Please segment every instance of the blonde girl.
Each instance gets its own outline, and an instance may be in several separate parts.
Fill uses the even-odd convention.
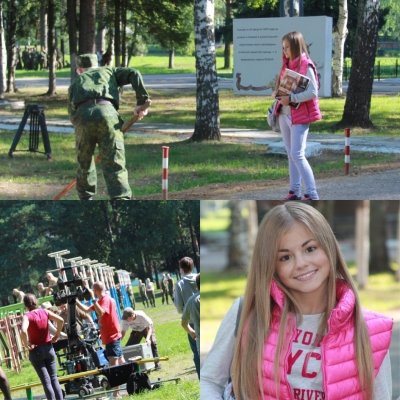
[[[329,224],[317,210],[307,204],[298,202],[288,202],[277,206],[267,213],[260,225],[250,269],[236,339],[234,334],[239,300],[235,301],[222,322],[215,341],[201,371],[201,400],[229,399],[244,400],[272,399],[291,400],[376,400],[391,399],[391,375],[388,351],[393,323],[392,319],[361,308],[356,289]]]
[[[276,84],[276,90],[271,94],[274,98],[280,82],[283,79],[284,71],[288,68],[308,77],[310,81],[308,88],[304,91],[300,93],[293,93],[288,96],[277,97],[282,107],[275,107],[275,113],[279,118],[279,123],[283,139],[288,156],[289,164],[290,190],[284,200],[301,200],[302,181],[305,187],[305,192],[303,200],[315,200],[319,199],[316,187],[315,180],[311,167],[305,156],[306,143],[309,130],[310,123],[322,118],[319,107],[318,100],[318,77],[315,65],[310,59],[304,39],[300,32],[291,32],[282,37],[283,60],[279,78]],[[301,105],[297,108],[289,106],[289,103],[298,103]]]

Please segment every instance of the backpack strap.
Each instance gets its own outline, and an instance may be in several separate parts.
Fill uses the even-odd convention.
[[[240,320],[242,310],[243,302],[244,297],[242,295],[240,298],[236,321],[234,334],[236,338],[237,334],[238,328]]]

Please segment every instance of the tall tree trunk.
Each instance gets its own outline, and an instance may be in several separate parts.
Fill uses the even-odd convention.
[[[123,67],[127,67],[127,50],[126,39],[127,19],[127,7],[126,0],[122,0],[121,3],[121,20],[122,34],[121,38],[122,58],[122,65]]]
[[[115,243],[113,237],[112,226],[111,228],[110,220],[108,216],[108,211],[107,206],[105,201],[100,201],[103,213],[107,231],[109,236],[110,246],[115,257]]]
[[[169,67],[167,68],[172,69],[174,68],[174,54],[175,56],[174,46],[173,48],[169,50]]]
[[[49,60],[49,88],[47,94],[50,95],[56,95],[56,57],[55,26],[55,0],[48,0],[48,21],[49,25],[48,30],[48,38]]]
[[[332,97],[342,97],[342,82],[343,74],[344,52],[345,43],[348,32],[347,25],[348,17],[348,13],[347,0],[339,0],[339,12],[337,24],[334,28],[333,32],[334,42],[333,66],[332,69]]]
[[[345,105],[342,119],[337,125],[337,127],[352,127],[371,128],[373,125],[370,116],[371,99],[374,75],[374,67],[377,45],[377,37],[379,21],[379,16],[380,0],[373,1],[369,0],[359,0],[358,5],[358,20],[353,50],[352,63]]]
[[[114,25],[115,29],[114,41],[115,65],[116,67],[120,67],[120,51],[121,47],[120,34],[120,1],[122,0],[115,0],[115,18]]]
[[[193,253],[194,255],[194,261],[198,271],[200,272],[200,253],[198,241],[197,237],[195,233],[195,230],[192,223],[190,222],[189,226],[190,230],[191,240]]]
[[[249,261],[251,260],[253,255],[255,244],[256,239],[258,231],[258,220],[257,205],[256,201],[252,200],[248,200],[247,205],[249,213],[247,220],[247,257]]]
[[[68,32],[70,53],[71,75],[71,82],[77,77],[76,68],[77,43],[77,22],[76,9],[77,7],[76,0],[67,0],[67,14]]]
[[[224,50],[224,69],[227,69],[231,67],[230,61],[231,57],[231,42],[230,37],[226,33],[224,36],[224,41],[225,45]],[[225,4],[226,6],[225,25],[226,25],[232,21],[232,0],[226,0]]]
[[[369,272],[368,266],[370,245],[369,234],[370,212],[370,200],[357,201],[356,210],[356,255],[357,277],[357,281],[359,289],[364,289],[367,287]]]
[[[215,40],[213,18],[214,20],[214,2],[211,0],[195,0],[194,7],[195,42],[196,52],[196,72],[197,82],[196,105],[196,119],[194,131],[192,139],[196,141],[209,140],[220,140],[221,136],[220,129],[218,86],[216,66]]]
[[[398,268],[396,274],[396,281],[400,281],[400,201],[398,202],[398,206],[397,229],[397,245],[398,243],[397,250],[397,264]]]
[[[121,235],[120,215],[117,209],[117,202],[114,200],[110,202],[110,203],[112,207],[113,214],[114,224],[116,231],[117,237],[118,239],[122,236]]]
[[[47,46],[47,15],[46,4],[42,2],[41,6],[40,15],[40,41],[41,47],[46,46]]]
[[[97,14],[97,23],[96,46],[96,51],[97,51],[102,55],[105,53],[106,49],[106,39],[105,41],[106,33],[106,23],[105,18],[106,20],[107,6],[107,2],[106,0],[102,0],[99,2],[99,6]]]
[[[18,3],[17,0],[12,0],[9,2],[8,23],[7,48],[7,67],[8,71],[7,80],[7,92],[12,93],[18,92],[16,85],[15,79],[16,57],[16,44],[17,10]]]
[[[4,94],[6,90],[6,80],[7,60],[7,52],[5,42],[5,36],[3,16],[3,2],[4,1],[0,0],[0,99],[4,99]]]
[[[371,201],[370,206],[370,257],[369,268],[371,273],[386,272],[391,271],[390,268],[388,252],[386,244],[387,237],[386,230],[386,213],[388,205],[388,201]]]
[[[95,0],[85,0],[80,2],[80,7],[79,30],[79,54],[95,53],[95,49],[96,17],[96,4]]]
[[[241,268],[245,267],[247,262],[246,257],[247,256],[245,247],[244,228],[244,221],[241,214],[243,202],[239,200],[238,201],[230,201],[229,206],[231,213],[231,223],[229,229],[228,262],[227,269],[234,269]]]

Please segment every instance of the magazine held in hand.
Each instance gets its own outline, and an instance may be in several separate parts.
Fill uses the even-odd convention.
[[[294,94],[302,92],[306,90],[311,80],[306,76],[289,69],[286,69],[282,78],[275,98],[279,98],[281,96],[287,96],[293,93]],[[300,105],[300,103],[291,102],[288,104],[292,107],[297,109]]]

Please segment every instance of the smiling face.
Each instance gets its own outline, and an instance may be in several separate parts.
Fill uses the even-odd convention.
[[[328,278],[330,273],[330,266],[328,258],[325,252],[320,245],[311,231],[301,223],[295,222],[289,230],[282,236],[276,258],[276,272],[282,283],[286,286],[298,303],[304,313],[311,313],[320,312],[318,308],[324,307],[325,302]],[[310,312],[310,303],[315,305]]]
[[[290,44],[288,40],[283,40],[282,43],[282,48],[284,56],[290,60],[292,60],[291,55]]]

